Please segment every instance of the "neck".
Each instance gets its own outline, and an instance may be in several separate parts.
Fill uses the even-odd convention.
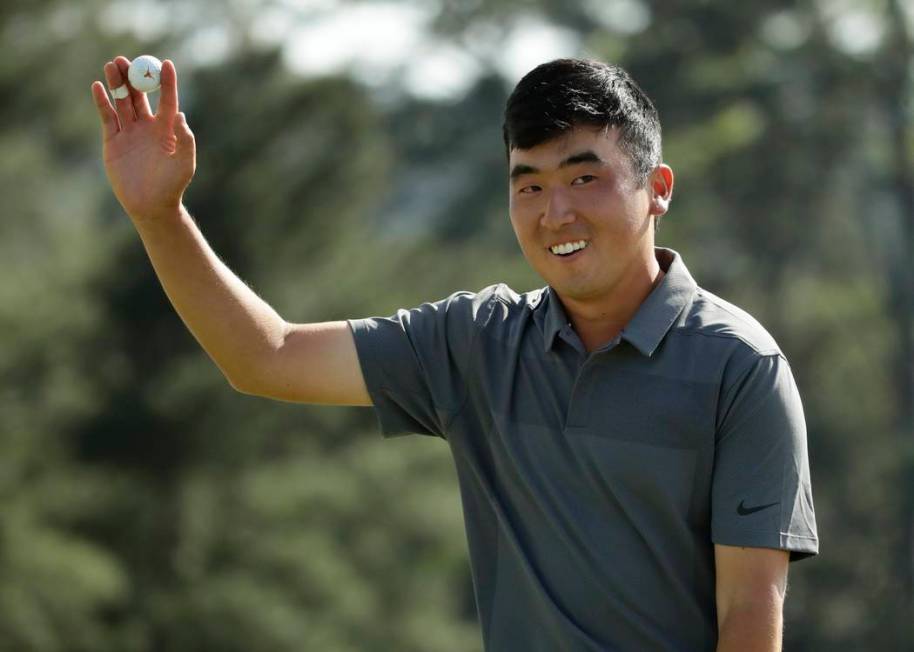
[[[652,248],[648,260],[640,259],[633,261],[623,276],[608,293],[596,298],[581,300],[559,296],[568,317],[588,353],[614,339],[632,319],[642,304],[664,277],[665,273],[660,267]]]

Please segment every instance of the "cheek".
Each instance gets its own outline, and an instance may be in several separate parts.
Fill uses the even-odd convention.
[[[650,200],[646,193],[638,193],[628,201],[627,214],[634,229],[639,231],[643,230],[645,224],[651,223],[650,214]]]
[[[580,187],[575,195],[575,199],[579,209],[585,212],[606,213],[620,212],[624,197],[614,181],[605,179]]]
[[[605,187],[593,193],[586,198],[588,214],[601,216],[601,221],[607,229],[620,233],[640,230],[649,210],[649,200],[646,193],[630,193],[621,192],[616,188]]]
[[[535,229],[538,221],[537,217],[538,213],[534,201],[512,200],[509,203],[509,214],[512,225],[517,233],[528,232]]]
[[[517,216],[518,220],[529,218],[530,214],[536,211],[536,206],[538,202],[531,196],[512,196],[509,200],[509,211],[512,216]]]

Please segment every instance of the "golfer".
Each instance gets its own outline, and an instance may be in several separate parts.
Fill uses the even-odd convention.
[[[678,251],[655,246],[656,222],[670,209],[674,172],[661,161],[661,127],[655,107],[633,79],[620,67],[586,60],[556,60],[537,67],[520,80],[507,102],[503,127],[510,220],[526,260],[548,285],[522,294],[501,283],[381,317],[312,324],[287,323],[219,261],[181,202],[195,169],[195,140],[179,107],[175,68],[169,60],[163,64],[161,104],[153,117],[145,96],[132,90],[112,105],[101,82],[92,88],[102,125],[105,167],[114,192],[134,224],[171,303],[233,387],[246,394],[305,403],[373,406],[384,437],[413,433],[441,437],[451,449],[459,480],[476,602],[485,649],[494,652],[780,651],[788,564],[818,553],[803,407],[788,361],[770,334],[749,314],[698,286]],[[120,56],[104,67],[109,89],[124,86],[128,61]]]

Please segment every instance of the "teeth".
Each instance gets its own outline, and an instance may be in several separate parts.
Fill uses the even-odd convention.
[[[555,254],[568,254],[574,251],[585,248],[588,243],[582,239],[581,241],[565,243],[551,247],[550,250]]]

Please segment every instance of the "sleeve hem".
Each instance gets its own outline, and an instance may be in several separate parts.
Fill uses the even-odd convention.
[[[758,547],[784,550],[790,552],[790,562],[797,561],[818,555],[818,537],[814,536],[794,535],[781,532],[774,534],[768,532],[754,531],[744,531],[736,534],[712,536],[712,543],[716,544],[746,547]]]

